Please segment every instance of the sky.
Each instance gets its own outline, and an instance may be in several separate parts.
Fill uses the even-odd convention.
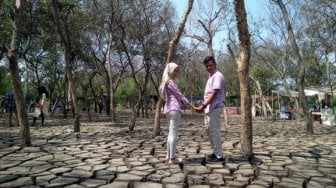
[[[258,20],[264,18],[267,9],[265,5],[266,4],[265,1],[267,0],[245,0],[245,7],[247,12],[248,18],[249,19]],[[188,0],[168,0],[171,1],[174,7],[176,8],[177,12],[177,18],[179,19],[181,18],[183,13],[186,8]],[[220,42],[223,38],[224,37],[220,35],[225,35],[224,31],[222,32],[216,35],[216,36],[214,40],[214,48],[215,50],[221,48],[223,48],[223,44],[220,43]],[[199,1],[195,0],[194,3],[194,4],[198,2]],[[217,40],[216,37],[221,38],[220,40]],[[218,41],[218,43],[215,42]]]
[[[245,7],[248,15],[255,17],[263,17],[265,12],[266,11],[262,10],[265,5],[265,0],[245,0]],[[188,0],[168,0],[172,2],[173,6],[175,6],[178,14],[179,19],[181,17],[183,12],[186,7]],[[197,3],[197,1],[194,1],[194,3]]]

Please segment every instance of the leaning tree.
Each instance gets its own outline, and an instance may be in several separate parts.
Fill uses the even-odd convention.
[[[166,64],[172,61],[174,53],[175,53],[176,47],[179,41],[184,29],[188,16],[191,11],[193,4],[194,1],[193,0],[189,0],[188,3],[188,5],[182,17],[177,31],[175,35],[169,44],[168,55],[167,54]],[[156,107],[155,115],[154,130],[155,136],[160,135],[160,114],[162,106],[164,101],[159,97]]]

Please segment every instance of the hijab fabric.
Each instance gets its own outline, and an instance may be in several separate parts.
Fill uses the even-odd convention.
[[[173,80],[173,77],[172,79],[171,75],[178,66],[176,63],[172,62],[171,62],[167,64],[163,72],[162,79],[161,83],[159,87],[160,97],[165,101],[167,100],[167,96],[166,87],[167,83],[169,80]]]

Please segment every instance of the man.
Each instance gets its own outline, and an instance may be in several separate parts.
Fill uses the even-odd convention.
[[[6,108],[8,113],[9,111],[9,126],[13,126],[12,121],[12,119],[13,111],[17,116],[16,107],[14,96],[12,91],[10,90],[9,90],[6,95],[5,99],[6,103]]]
[[[209,77],[207,81],[204,93],[204,100],[202,104],[196,108],[196,111],[200,113],[203,112],[205,113],[205,124],[210,141],[213,149],[213,153],[207,156],[207,162],[217,162],[224,161],[223,155],[221,134],[220,125],[221,115],[223,112],[225,94],[224,90],[225,82],[224,76],[218,71],[216,66],[216,62],[213,56],[207,56],[203,62],[209,74]]]

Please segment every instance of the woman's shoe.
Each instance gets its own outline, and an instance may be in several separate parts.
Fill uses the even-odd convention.
[[[168,163],[171,164],[178,164],[182,163],[183,160],[181,159],[176,158],[172,158],[170,159],[169,159]]]

